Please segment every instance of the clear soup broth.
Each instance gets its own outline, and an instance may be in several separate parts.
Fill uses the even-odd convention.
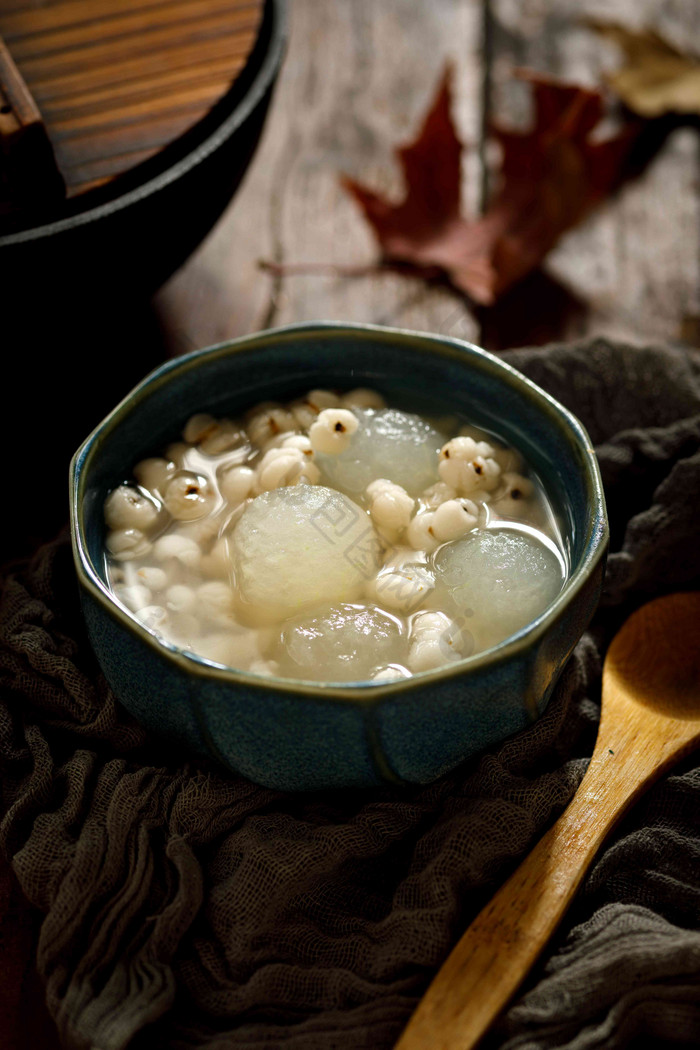
[[[416,414],[388,404],[376,390],[359,389],[347,392],[314,390],[292,402],[256,404],[241,419],[218,419],[199,413],[186,422],[181,441],[134,465],[132,478],[112,490],[105,501],[107,580],[116,598],[151,634],[218,664],[259,675],[318,682],[389,681],[444,667],[500,643],[537,618],[553,601],[566,581],[567,563],[557,516],[540,480],[519,451],[462,418]]]

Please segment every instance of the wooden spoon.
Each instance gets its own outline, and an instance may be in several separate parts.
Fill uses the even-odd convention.
[[[659,598],[640,608],[623,626],[609,648],[603,671],[601,722],[595,749],[586,773],[570,805],[466,931],[437,974],[394,1050],[466,1050],[475,1046],[519,986],[560,921],[606,835],[634,801],[656,779],[700,743],[700,593],[682,593]]]

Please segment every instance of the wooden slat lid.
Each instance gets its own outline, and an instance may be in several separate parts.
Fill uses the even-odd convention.
[[[0,0],[0,32],[43,118],[69,198],[104,185],[153,156],[198,123],[224,95],[245,65],[259,32],[264,0],[42,0]]]

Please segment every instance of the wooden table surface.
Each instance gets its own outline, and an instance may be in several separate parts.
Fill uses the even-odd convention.
[[[491,349],[599,334],[642,342],[687,340],[697,346],[700,329],[700,211],[699,133],[689,128],[674,130],[643,175],[562,240],[542,270],[490,312],[477,318],[464,300],[449,291],[389,274],[355,279],[326,276],[271,277],[258,268],[260,258],[287,263],[362,264],[375,258],[375,245],[352,200],[339,188],[338,173],[347,172],[382,190],[400,193],[401,185],[391,148],[414,134],[447,58],[455,62],[456,116],[461,135],[470,147],[464,166],[465,200],[473,213],[480,209],[490,156],[482,134],[491,113],[523,123],[528,115],[526,91],[510,79],[513,66],[525,66],[592,85],[619,61],[615,49],[594,37],[580,22],[585,14],[657,28],[678,44],[700,51],[700,5],[652,0],[291,0],[289,49],[261,144],[239,193],[209,238],[154,299],[161,331],[139,328],[141,341],[154,352],[176,354],[270,326],[315,319],[370,322],[444,333],[475,341]],[[0,944],[3,948],[0,1018],[4,1050],[50,1049],[40,1002],[41,994],[26,958],[40,918],[22,913],[21,900],[9,884],[0,887]]]
[[[481,318],[448,290],[389,274],[358,279],[316,275],[273,278],[258,269],[260,258],[287,263],[362,264],[375,258],[375,244],[355,205],[341,189],[337,174],[345,171],[382,190],[402,192],[391,148],[415,134],[446,59],[455,62],[456,116],[462,139],[470,145],[463,173],[466,205],[473,213],[479,210],[485,176],[482,162],[493,156],[484,143],[484,129],[491,115],[525,124],[528,116],[527,90],[511,78],[514,66],[525,66],[587,85],[599,85],[605,72],[619,64],[618,51],[581,25],[585,15],[655,27],[683,48],[700,49],[700,5],[656,0],[430,0],[291,0],[289,49],[261,145],[241,190],[213,234],[155,299],[171,352],[177,353],[273,325],[319,319],[371,322],[451,334],[496,349],[597,333],[641,342],[686,339],[697,343],[700,314],[699,134],[689,127],[674,130],[643,174],[562,239],[542,270]]]

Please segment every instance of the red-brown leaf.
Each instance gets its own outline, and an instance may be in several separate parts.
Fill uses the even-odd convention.
[[[416,141],[397,150],[407,185],[405,200],[395,205],[348,177],[343,184],[359,203],[378,238],[384,262],[408,264],[434,272],[436,267],[476,302],[487,305],[539,264],[564,231],[575,225],[618,184],[630,146],[638,131],[637,125],[627,125],[618,136],[597,142],[591,137],[603,115],[603,101],[600,93],[533,74],[525,74],[534,94],[535,119],[531,131],[519,132],[496,125],[491,131],[501,144],[503,156],[499,189],[483,217],[469,221],[462,217],[460,205],[460,145],[451,116],[450,71],[446,72]]]

